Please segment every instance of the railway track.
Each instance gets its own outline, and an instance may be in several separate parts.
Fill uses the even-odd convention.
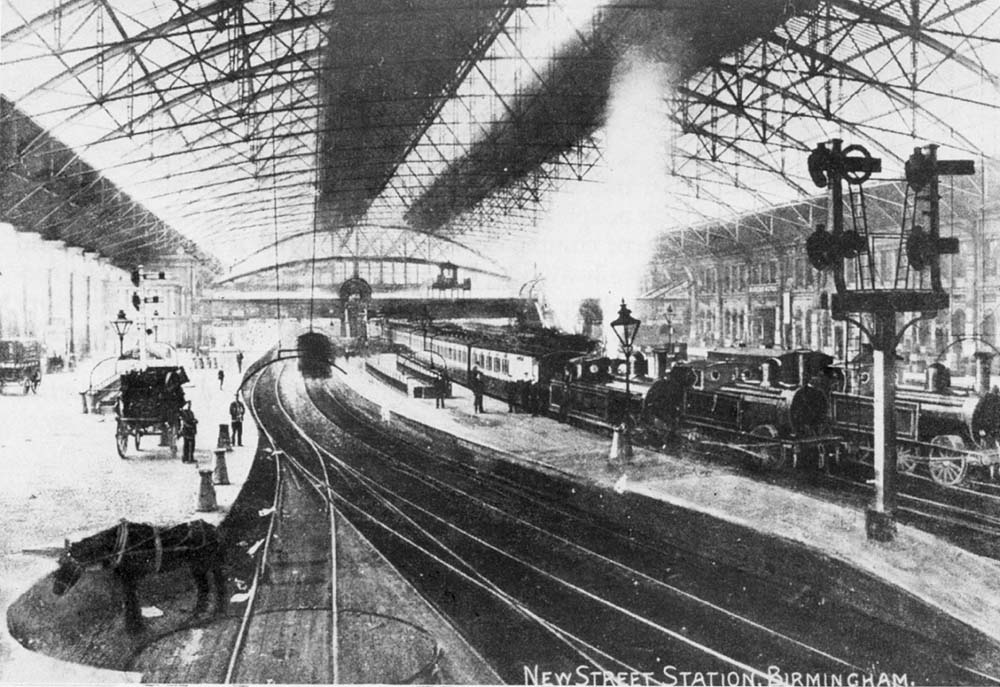
[[[976,554],[1000,559],[1000,484],[969,479],[965,484],[952,486],[940,485],[929,477],[918,473],[899,473],[898,518],[900,522],[928,531]],[[715,466],[722,462],[750,477],[792,489],[807,489],[825,498],[843,502],[853,508],[864,509],[870,500],[874,488],[870,481],[873,469],[871,462],[846,461],[835,467],[822,470],[805,468],[768,471],[747,471],[741,458],[725,458],[718,452],[711,454],[704,451],[689,451],[684,454]]]
[[[942,486],[924,475],[900,473],[897,514],[900,522],[911,525],[945,538],[956,545],[983,556],[1000,559],[1000,494],[993,483],[970,481],[967,485]],[[867,481],[867,471],[871,471],[871,465],[859,462],[856,469],[845,469],[843,474],[825,474],[818,483],[830,483],[835,489],[846,490],[854,495],[857,504],[862,507],[873,492],[873,486]]]
[[[250,411],[275,450],[272,455],[277,473],[274,510],[249,589],[240,629],[231,646],[224,682],[249,683],[429,683],[451,675],[452,681],[495,680],[493,673],[469,666],[466,658],[445,660],[439,640],[418,623],[382,608],[381,590],[373,587],[381,577],[369,567],[365,570],[374,578],[370,582],[357,575],[346,574],[340,569],[356,570],[357,543],[342,541],[356,536],[336,510],[329,471],[331,463],[323,460],[320,446],[300,428],[291,415],[280,383],[286,367],[282,363],[265,392],[252,391]],[[350,560],[341,565],[337,552],[347,549]],[[267,419],[261,417],[261,408],[266,408]]]
[[[276,476],[275,499],[266,537],[256,545],[262,547],[253,576],[249,582],[246,602],[239,630],[233,643],[223,682],[252,683],[286,682],[335,683],[339,682],[338,647],[338,615],[335,610],[337,570],[334,512],[322,494],[329,479],[320,464],[315,471],[302,471],[295,461],[280,451],[273,451]],[[250,412],[271,445],[277,446],[274,435],[260,420],[260,405],[270,397],[278,397],[280,375],[255,376],[250,392]],[[273,388],[261,395],[259,381],[273,376]],[[296,640],[303,627],[308,627],[311,641],[304,643]],[[326,641],[317,641],[317,636],[325,636]]]
[[[331,499],[440,609],[451,617],[509,681],[522,682],[544,674],[581,670],[590,675],[629,675],[654,682],[675,679],[670,670],[691,669],[713,674],[733,673],[766,682],[772,665],[815,674],[866,674],[893,669],[916,680],[946,684],[976,683],[982,679],[933,641],[892,628],[848,608],[835,608],[801,590],[751,576],[647,540],[560,505],[559,499],[439,456],[386,432],[342,402],[322,383],[309,383],[309,404],[296,399],[294,420],[327,467]]]

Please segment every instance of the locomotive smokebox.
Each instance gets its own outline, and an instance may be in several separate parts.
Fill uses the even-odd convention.
[[[978,394],[983,395],[989,392],[991,383],[990,372],[993,356],[993,354],[985,351],[980,351],[973,354],[976,361],[975,374],[975,389]]]

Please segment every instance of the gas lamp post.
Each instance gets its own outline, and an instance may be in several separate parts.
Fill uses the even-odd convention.
[[[632,428],[630,385],[632,348],[634,340],[641,323],[638,319],[632,317],[630,309],[626,305],[623,298],[619,311],[618,316],[610,325],[619,341],[626,360],[625,395],[626,396],[624,426],[621,432],[621,438],[620,455],[624,458],[629,458],[632,454],[631,434]]]
[[[123,358],[123,343],[124,337],[133,323],[134,322],[126,317],[124,310],[119,310],[116,319],[111,321],[111,322],[119,338],[120,345],[119,358]]]

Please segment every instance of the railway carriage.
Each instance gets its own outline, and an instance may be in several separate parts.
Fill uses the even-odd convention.
[[[453,380],[467,386],[471,371],[476,368],[483,377],[485,394],[505,399],[508,384],[514,382],[542,383],[547,386],[549,380],[561,375],[566,361],[589,351],[593,344],[580,336],[542,330],[480,327],[470,328],[441,323],[426,327],[406,321],[388,321],[384,331],[393,343],[403,345],[412,351],[415,359],[428,367],[445,369]]]

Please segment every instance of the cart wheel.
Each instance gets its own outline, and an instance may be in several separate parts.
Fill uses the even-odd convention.
[[[897,459],[897,468],[900,473],[913,474],[917,467],[919,460],[917,455],[909,451],[904,451],[902,450],[898,452]]]
[[[968,466],[966,457],[957,453],[965,449],[964,441],[958,435],[941,435],[933,438],[931,443],[935,446],[930,451],[929,471],[934,481],[945,486],[953,486],[959,484],[966,475]]]
[[[121,459],[127,459],[127,451],[128,433],[119,428],[119,429],[116,433],[116,441],[117,451]]]
[[[771,446],[755,450],[755,455],[750,458],[751,466],[757,469],[772,470],[780,467],[784,462],[784,457],[780,446]],[[776,427],[771,424],[757,426],[750,432],[750,436],[769,440],[773,440],[777,438],[779,433]]]

